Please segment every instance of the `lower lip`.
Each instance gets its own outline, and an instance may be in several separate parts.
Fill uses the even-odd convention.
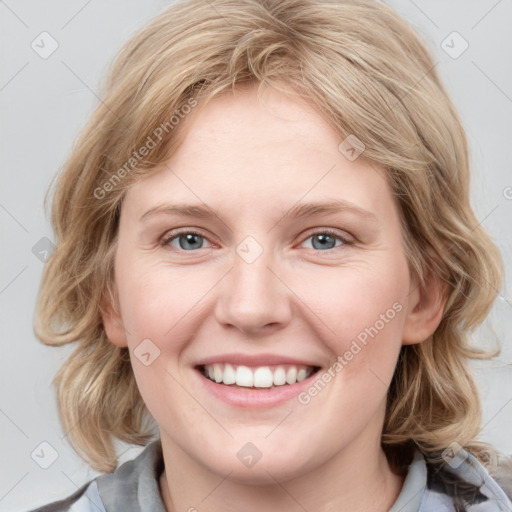
[[[246,408],[267,408],[280,405],[295,397],[309,386],[319,371],[314,373],[304,380],[291,385],[284,385],[271,388],[238,388],[214,382],[204,376],[201,371],[195,370],[206,390],[214,396],[224,402],[237,407]]]

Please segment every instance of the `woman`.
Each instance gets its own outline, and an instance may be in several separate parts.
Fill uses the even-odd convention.
[[[105,473],[67,499],[39,510],[246,510],[376,511],[511,510],[502,462],[493,448],[477,441],[481,410],[475,385],[466,365],[467,358],[486,355],[468,346],[467,335],[486,317],[503,279],[499,253],[470,210],[467,144],[461,123],[437,76],[433,61],[418,36],[393,10],[378,1],[246,0],[207,3],[190,0],[174,5],[151,22],[126,45],[111,70],[103,98],[57,182],[52,208],[58,247],[45,268],[36,318],[36,334],[47,345],[77,344],[77,348],[56,376],[61,419],[75,449],[95,469]],[[156,424],[159,433],[137,459],[118,468],[113,439],[146,445]]]

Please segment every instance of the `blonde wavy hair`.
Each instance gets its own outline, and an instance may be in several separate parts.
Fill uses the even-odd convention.
[[[468,151],[465,133],[457,113],[437,75],[436,66],[423,41],[395,11],[378,0],[186,0],[172,5],[140,30],[119,52],[100,95],[101,101],[44,201],[53,187],[52,219],[56,248],[45,266],[35,314],[35,334],[44,344],[56,346],[73,343],[77,346],[55,377],[61,421],[74,450],[96,470],[109,473],[118,465],[114,439],[144,446],[151,438],[153,422],[141,398],[132,372],[128,349],[116,347],[107,340],[101,317],[106,296],[115,304],[113,267],[120,210],[124,194],[131,185],[155,172],[157,165],[171,157],[185,132],[168,120],[186,112],[185,105],[195,101],[203,105],[220,94],[249,83],[267,84],[285,92],[290,88],[309,101],[343,138],[352,133],[365,144],[365,157],[384,166],[399,207],[408,262],[424,287],[427,272],[439,276],[447,285],[447,300],[442,321],[433,335],[421,343],[402,348],[389,391],[382,443],[391,464],[401,466],[417,445],[425,454],[438,454],[454,441],[485,461],[488,446],[476,440],[482,422],[478,391],[467,367],[468,358],[484,358],[492,355],[471,347],[467,338],[487,315],[502,283],[502,262],[498,249],[478,223],[470,205]],[[133,155],[156,136],[156,128],[167,127],[161,144]]]

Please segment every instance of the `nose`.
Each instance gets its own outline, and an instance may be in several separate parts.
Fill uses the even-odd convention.
[[[281,329],[289,324],[292,314],[290,291],[280,278],[278,268],[273,259],[266,256],[269,251],[265,251],[254,261],[249,263],[237,254],[234,255],[234,263],[231,270],[222,281],[215,309],[216,320],[225,327],[232,326],[244,333],[253,335]]]

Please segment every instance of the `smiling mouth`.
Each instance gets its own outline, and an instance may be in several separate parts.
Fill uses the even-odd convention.
[[[269,365],[265,366],[251,367],[244,365],[234,365],[227,363],[217,363],[213,364],[200,365],[195,368],[205,377],[215,383],[237,388],[268,389],[283,386],[289,386],[303,381],[318,371],[321,367],[315,366],[291,365]]]

